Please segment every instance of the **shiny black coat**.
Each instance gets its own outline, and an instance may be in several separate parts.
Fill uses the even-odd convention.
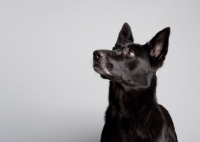
[[[102,78],[110,80],[109,95],[109,105],[106,112],[105,119],[105,124],[102,133],[101,142],[177,142],[177,138],[174,126],[171,118],[167,110],[163,106],[158,104],[156,98],[156,85],[157,81],[156,72],[158,68],[162,66],[164,60],[168,50],[168,44],[170,32],[170,28],[166,28],[159,32],[147,43],[143,45],[135,44],[132,42],[134,41],[131,30],[128,24],[126,22],[120,31],[117,42],[112,50],[98,50],[94,51],[93,56],[94,62],[93,66],[95,71],[100,74]]]

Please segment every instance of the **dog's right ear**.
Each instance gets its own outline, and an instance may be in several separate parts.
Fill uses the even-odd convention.
[[[123,25],[121,30],[118,36],[117,42],[116,42],[115,46],[117,46],[119,44],[131,43],[135,41],[134,40],[133,38],[131,29],[128,23],[124,23],[124,25]]]

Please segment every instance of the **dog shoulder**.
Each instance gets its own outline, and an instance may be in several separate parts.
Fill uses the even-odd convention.
[[[171,117],[169,113],[166,108],[161,105],[158,106],[162,114],[164,119],[165,119],[167,127],[167,130],[169,138],[172,142],[177,142],[178,140],[177,139],[177,135],[176,134],[174,125]]]

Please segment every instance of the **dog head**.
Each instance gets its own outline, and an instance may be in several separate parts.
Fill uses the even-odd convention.
[[[168,44],[170,32],[170,28],[166,28],[159,32],[147,43],[143,45],[137,44],[134,43],[134,38],[133,38],[130,26],[126,22],[122,28],[120,32],[116,43],[112,50],[98,50],[94,51],[93,56],[93,67],[96,72],[100,74],[102,78],[108,79],[112,81],[120,83],[123,87],[123,85],[131,87],[135,87],[148,86],[150,83],[153,76],[158,68],[162,66],[164,60],[168,50]]]

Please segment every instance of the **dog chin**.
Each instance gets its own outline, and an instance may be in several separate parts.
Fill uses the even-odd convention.
[[[106,79],[116,82],[121,83],[122,82],[122,78],[121,77],[117,77],[112,75],[110,75],[106,74],[108,75],[102,74],[99,75],[104,79]]]
[[[105,75],[100,74],[100,76],[104,79],[110,79]]]

